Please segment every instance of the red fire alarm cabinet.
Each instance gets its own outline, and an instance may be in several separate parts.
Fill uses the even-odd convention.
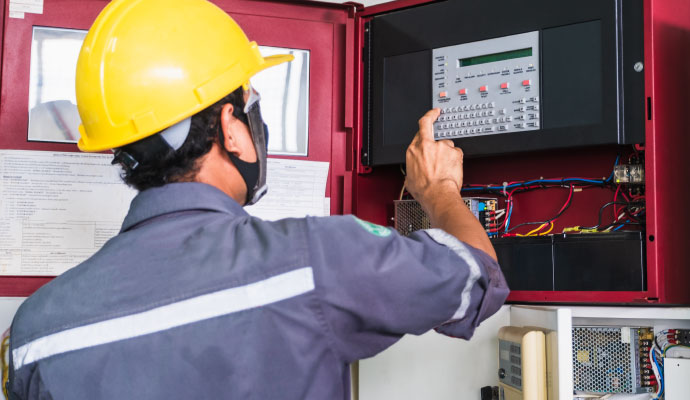
[[[690,111],[690,3],[684,0],[590,0],[568,3],[532,0],[515,5],[462,0],[401,0],[366,8],[355,3],[335,4],[301,1],[260,1],[216,0],[244,29],[248,37],[261,45],[308,51],[308,138],[306,156],[275,156],[331,163],[326,196],[331,198],[331,214],[352,214],[379,224],[394,226],[404,234],[424,215],[419,209],[411,217],[396,213],[403,204],[416,206],[403,189],[405,148],[417,130],[416,121],[426,110],[437,106],[443,111],[435,126],[436,138],[452,140],[466,152],[463,197],[487,228],[513,291],[508,301],[551,303],[641,303],[690,304],[690,250],[683,232],[690,215],[685,203],[690,172],[685,159],[690,143],[685,115]],[[31,49],[37,27],[86,31],[108,0],[63,0],[43,3],[42,8],[21,12],[3,0],[1,68],[0,149],[77,152],[76,144],[34,140],[29,133]],[[0,278],[1,296],[27,296],[53,277],[4,276]]]

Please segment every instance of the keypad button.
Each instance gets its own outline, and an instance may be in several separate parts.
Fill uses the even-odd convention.
[[[460,94],[458,95],[466,95],[467,93],[467,89],[465,88],[461,89],[460,89],[458,93]]]
[[[495,111],[494,110],[490,110],[488,113],[489,116],[493,116],[495,115]]]
[[[491,103],[487,103],[489,104],[489,108],[494,108],[496,104],[494,103],[496,102],[489,102]]]
[[[444,92],[440,92],[439,95],[440,98],[444,98],[447,97],[447,92],[443,91]]]
[[[505,119],[506,122],[511,122],[513,121],[513,117],[511,116],[507,116]]]
[[[479,91],[484,93],[488,92],[488,86],[484,85],[479,88]]]
[[[505,115],[506,113],[506,109],[504,108],[500,110],[499,113]]]
[[[500,86],[501,89],[508,89],[509,87],[509,83],[507,82],[503,82],[505,83],[501,83]]]
[[[526,98],[521,98],[519,101],[520,104],[525,104],[527,100]]]
[[[528,80],[523,80],[522,82],[522,86],[530,86],[531,84],[531,80],[527,79]]]

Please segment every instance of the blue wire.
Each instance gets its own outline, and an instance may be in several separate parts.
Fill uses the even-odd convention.
[[[620,157],[620,154],[618,154],[616,159],[614,163],[614,169],[615,171],[615,166],[618,165]],[[612,171],[611,174],[608,179],[606,179],[607,182],[612,180],[614,175],[614,171]]]
[[[532,184],[549,183],[583,182],[589,183],[600,184],[606,183],[612,180],[615,173],[612,171],[610,176],[604,180],[598,180],[575,178],[553,179],[541,179],[529,181],[523,183],[519,183],[505,186],[492,186],[478,187],[462,188],[462,191],[478,191],[510,189],[521,187],[528,186]],[[614,167],[619,164],[620,155],[618,155],[614,163]]]
[[[504,233],[507,233],[510,223],[511,215],[512,217],[513,207],[513,202],[511,198],[511,202],[509,206],[509,210],[506,222]]]
[[[476,187],[462,188],[461,191],[476,191],[499,190],[506,190],[515,188],[528,186],[533,184],[550,183],[582,182],[597,184],[604,184],[612,180],[615,173],[612,171],[610,176],[604,180],[596,180],[575,178],[553,179],[540,179],[504,186],[492,186]],[[506,234],[509,228],[513,209],[511,201],[508,214],[506,218],[505,232]],[[614,168],[618,163],[621,155],[618,155],[614,163]],[[624,226],[622,225],[614,230],[620,229]],[[497,232],[495,236],[499,236]]]
[[[656,365],[659,372],[659,376],[661,387],[661,391],[660,389],[659,396],[655,399],[661,399],[661,397],[664,391],[664,383],[662,367],[661,366],[657,360],[655,354],[655,353],[652,349],[652,359],[653,361]]]
[[[625,224],[623,224],[618,227],[612,230],[613,231],[617,231],[625,226]],[[626,224],[630,222],[629,220],[626,220]]]

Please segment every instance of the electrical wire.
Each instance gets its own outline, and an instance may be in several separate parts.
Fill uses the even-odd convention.
[[[551,221],[551,225],[549,229],[547,231],[539,233],[539,236],[543,236],[548,234],[553,231],[554,227],[554,223],[555,222]]]
[[[596,225],[594,226],[588,227],[584,227],[581,229],[597,229],[601,227],[602,222],[602,218],[604,209],[612,205],[618,204],[627,205],[626,209],[628,209],[634,203],[622,202],[610,202],[605,204],[600,208],[598,216],[598,221]],[[605,229],[612,225],[616,225],[617,220],[610,224],[606,226],[607,227],[601,229]],[[633,223],[632,222],[628,224],[633,224],[638,225],[641,223],[637,222]],[[640,202],[640,206],[642,205]]]
[[[613,180],[614,174],[613,169],[608,178],[603,179],[572,177],[557,179],[538,179],[522,182],[517,181],[508,183],[504,186],[492,185],[469,185],[460,189],[463,191],[476,191],[495,192],[497,191],[504,194],[508,189],[523,188],[536,185],[534,188],[541,188],[541,185],[560,186],[564,187],[569,186],[570,183],[588,183],[599,186],[609,186]],[[614,167],[619,164],[620,154],[615,158]]]
[[[661,399],[663,395],[664,391],[664,375],[663,368],[658,362],[656,358],[655,353],[654,351],[651,352],[652,358],[652,359],[657,368],[659,372],[660,389],[659,394],[656,399]]]
[[[662,356],[662,358],[666,358],[666,354],[670,349],[678,347],[689,348],[690,348],[690,346],[683,345],[679,344],[674,344],[664,348]]]
[[[554,217],[545,221],[535,222],[527,222],[519,224],[511,228],[506,227],[505,233],[508,233],[522,226],[529,225],[535,225],[548,224],[560,217],[569,207],[571,205],[573,196],[574,186],[570,185],[569,195],[565,203]]]
[[[655,393],[655,400],[660,399],[661,389],[662,389],[661,384],[661,375],[656,365],[658,365],[654,362],[654,356],[655,352],[658,348],[658,346],[654,345],[650,347],[649,355],[649,360],[652,360],[651,365],[655,378],[657,382],[657,389]]]

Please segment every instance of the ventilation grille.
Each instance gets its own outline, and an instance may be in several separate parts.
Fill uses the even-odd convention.
[[[431,222],[419,203],[415,200],[400,200],[398,201],[394,201],[395,215],[395,227],[401,235],[408,235],[417,230],[431,228]]]
[[[574,327],[572,333],[573,347],[573,367],[574,389],[583,391],[599,393],[636,393],[638,388],[636,384],[634,354],[631,348],[630,340],[623,341],[621,330],[635,331],[628,328],[601,327]]]

